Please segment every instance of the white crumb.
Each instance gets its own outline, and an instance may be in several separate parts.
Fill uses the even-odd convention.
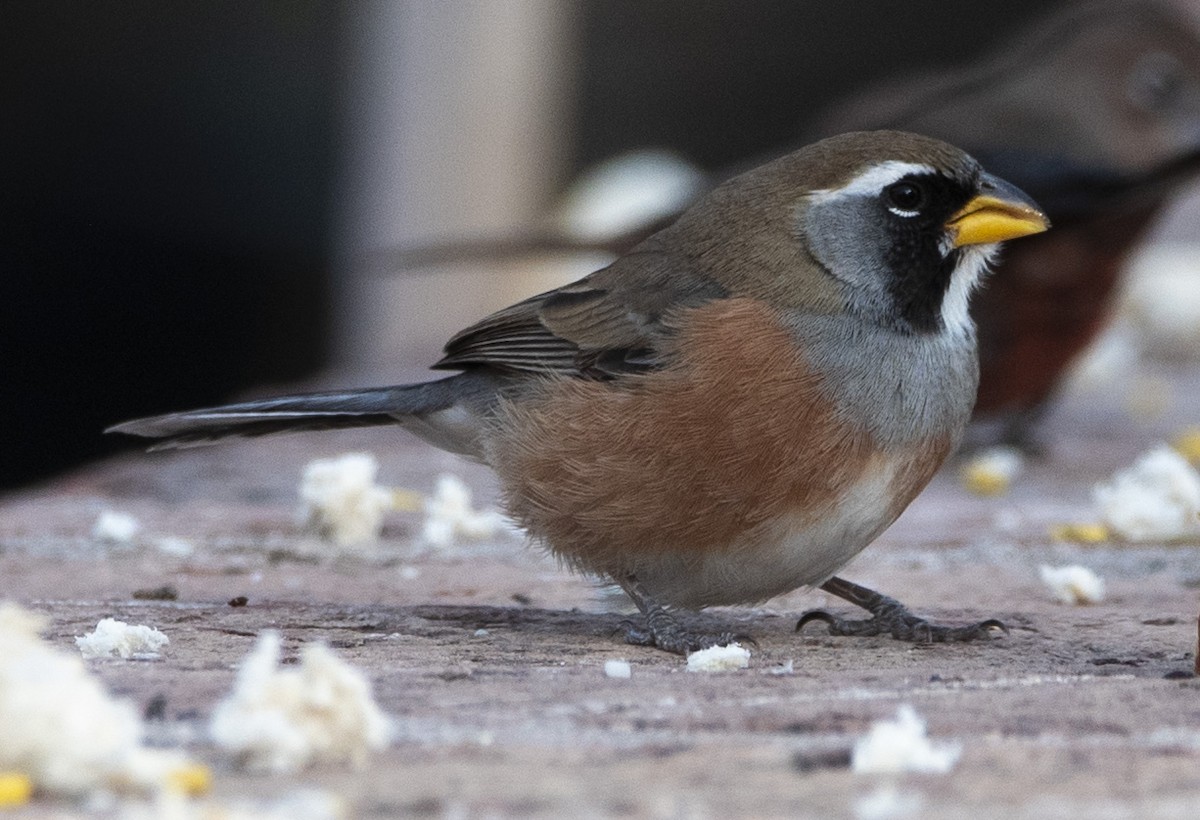
[[[736,642],[723,646],[714,646],[690,653],[687,657],[687,670],[694,672],[715,672],[732,671],[748,667],[751,652]]]
[[[139,521],[133,516],[127,513],[109,510],[105,510],[100,514],[93,527],[92,532],[93,538],[106,543],[125,545],[130,545],[141,528]]]
[[[384,515],[393,505],[392,491],[375,484],[379,465],[374,457],[365,453],[349,453],[335,458],[314,460],[304,467],[299,492],[303,505],[302,514],[308,526],[315,528],[321,537],[343,547],[376,541],[382,529]]]
[[[126,659],[136,656],[147,657],[157,657],[163,647],[169,644],[169,638],[162,632],[146,625],[133,625],[111,618],[105,618],[100,621],[94,631],[85,636],[75,637],[75,642],[84,659],[115,657]]]
[[[919,816],[923,803],[923,797],[918,793],[898,790],[894,783],[887,783],[867,795],[855,800],[854,811],[856,820],[902,820],[906,818]]]
[[[38,638],[43,620],[13,604],[0,605],[0,769],[28,774],[38,790],[63,794],[82,794],[96,790],[147,790],[163,786],[171,775],[188,764],[178,751],[146,748],[142,743],[143,725],[133,702],[113,699],[77,655],[57,649]]]
[[[1200,535],[1200,476],[1184,457],[1166,445],[1161,445],[1142,456],[1133,466],[1116,474],[1108,483],[1097,485],[1093,491],[1093,497],[1103,520],[1115,534],[1130,541],[1176,540]]]
[[[1177,242],[1145,243],[1130,261],[1123,294],[1120,301],[1118,313],[1135,327],[1150,353],[1162,356],[1194,360],[1200,352],[1200,244]]]
[[[190,541],[183,538],[172,536],[165,536],[155,540],[154,545],[158,550],[164,554],[179,557],[189,557],[195,552],[195,545]]]
[[[1065,380],[1069,390],[1095,391],[1112,390],[1114,386],[1128,384],[1139,365],[1141,354],[1133,329],[1127,324],[1121,323],[1112,326],[1102,334],[1070,368]]]
[[[478,540],[493,537],[506,523],[505,517],[496,510],[475,510],[471,505],[471,491],[461,480],[452,475],[444,474],[439,477],[433,496],[426,501],[422,540],[427,544],[437,547],[447,547],[458,538]]]
[[[793,659],[789,659],[779,665],[767,670],[767,673],[772,675],[781,676],[791,675],[795,672]]]
[[[1041,580],[1050,588],[1056,599],[1063,603],[1075,605],[1084,605],[1097,603],[1103,600],[1105,595],[1105,586],[1103,580],[1091,569],[1078,565],[1055,567],[1043,565],[1039,568]]]
[[[856,742],[852,750],[851,767],[855,773],[874,774],[890,774],[906,772],[946,773],[955,765],[961,753],[961,745],[952,743],[933,744],[927,736],[925,723],[910,705],[905,704],[900,707],[894,720],[883,720],[875,722],[867,734]]]
[[[604,672],[607,677],[621,679],[629,679],[632,675],[632,668],[630,662],[623,660],[607,660],[604,665]]]
[[[321,643],[304,646],[297,668],[279,668],[281,639],[277,632],[265,631],[240,666],[233,692],[215,708],[208,730],[215,744],[237,755],[239,761],[250,768],[290,773],[317,762],[350,762],[360,766],[370,752],[384,749],[390,741],[391,724],[372,698],[371,685],[363,673],[347,664]]]
[[[961,469],[960,477],[963,484],[970,492],[983,496],[1001,495],[1006,492],[1024,469],[1024,455],[1014,447],[998,446],[983,450],[968,460]]]
[[[675,154],[661,150],[642,150],[615,157],[596,166],[572,186],[558,209],[559,226],[569,235],[582,240],[604,240],[644,227],[683,208],[704,186],[704,175],[700,170]]]

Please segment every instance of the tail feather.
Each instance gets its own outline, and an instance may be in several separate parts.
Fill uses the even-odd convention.
[[[167,414],[131,420],[109,427],[105,432],[159,439],[150,449],[154,450],[195,446],[231,437],[254,437],[282,432],[321,430],[403,423],[407,418],[427,415],[450,407],[463,396],[462,385],[454,384],[465,378],[463,373],[441,380],[420,384],[338,391],[286,396]]]

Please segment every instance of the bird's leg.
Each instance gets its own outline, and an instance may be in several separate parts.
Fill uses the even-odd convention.
[[[627,622],[625,640],[630,644],[656,647],[668,652],[683,655],[712,646],[729,644],[740,638],[731,634],[711,635],[691,633],[665,608],[645,592],[635,575],[627,574],[618,583],[635,603],[645,618],[644,626]]]
[[[931,623],[913,614],[899,601],[838,577],[833,577],[821,585],[821,589],[846,600],[869,611],[872,615],[871,619],[853,620],[839,618],[824,610],[811,610],[803,614],[796,625],[796,632],[814,620],[825,622],[834,636],[872,636],[890,633],[895,639],[921,643],[967,641],[990,636],[994,630],[1008,631],[1003,623],[993,618],[969,625],[953,627]]]

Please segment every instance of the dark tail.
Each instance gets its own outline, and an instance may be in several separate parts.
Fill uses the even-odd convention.
[[[152,450],[200,445],[229,437],[253,437],[282,432],[398,424],[446,409],[475,393],[478,387],[467,374],[458,374],[441,380],[420,384],[336,391],[279,397],[136,419],[112,426],[105,431],[158,439]]]

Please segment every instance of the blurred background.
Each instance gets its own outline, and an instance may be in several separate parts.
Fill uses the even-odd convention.
[[[937,0],[817,3],[747,0],[407,0],[395,2],[227,2],[127,0],[102,4],[44,0],[0,5],[0,453],[0,487],[15,487],[132,444],[99,434],[114,421],[312,382],[352,385],[416,378],[449,334],[499,306],[585,273],[601,263],[597,255],[558,253],[440,263],[402,270],[393,249],[470,236],[503,236],[543,222],[576,176],[597,163],[632,150],[658,147],[711,174],[796,145],[825,112],[869,86],[919,71],[938,76],[970,63],[1067,4],[1033,0],[956,7]],[[1171,179],[1171,209],[1149,208],[1155,238],[1192,239],[1200,217],[1195,195]],[[1172,7],[1191,20],[1198,10],[1182,1]]]

